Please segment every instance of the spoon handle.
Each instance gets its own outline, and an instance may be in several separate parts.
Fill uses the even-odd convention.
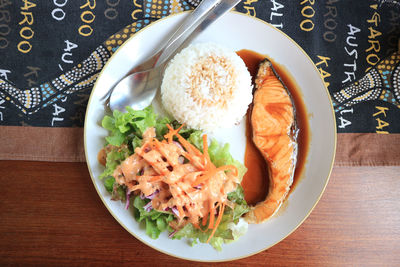
[[[139,102],[145,107],[150,104],[160,84],[163,70],[168,60],[182,49],[193,39],[221,16],[226,13],[239,3],[242,0],[203,0],[199,6],[191,13],[187,15],[183,22],[172,35],[163,47],[146,61],[134,68],[123,78],[108,91],[102,98],[112,110],[120,108],[124,109],[127,105],[132,106],[131,103],[126,103],[126,100],[132,101],[137,97],[127,97],[134,96],[131,89],[134,83],[136,87],[135,93],[141,95],[146,95],[145,99]]]
[[[177,40],[164,50],[157,62],[157,66],[167,62],[167,60],[171,58],[190,43],[191,41],[206,29],[206,28],[220,17],[229,11],[237,5],[241,0],[222,0],[206,14],[199,21],[194,27],[182,35],[182,37]]]
[[[187,36],[191,33],[196,29],[196,25],[199,25],[203,20],[207,18],[207,16],[213,8],[220,4],[221,0],[202,0],[198,6],[185,18],[183,22],[178,28],[172,35],[169,39],[166,44],[159,53],[159,58],[156,59],[155,65],[160,65],[156,63],[158,63],[161,57],[162,54],[164,58],[168,58],[183,42],[186,38],[181,37]]]
[[[144,71],[164,63],[189,43],[193,39],[205,29],[214,21],[237,5],[242,0],[203,0],[194,11],[187,16],[177,30],[172,35],[167,42],[159,51],[146,61],[133,69],[130,73]]]

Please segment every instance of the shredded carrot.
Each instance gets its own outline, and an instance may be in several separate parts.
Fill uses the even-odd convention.
[[[153,142],[154,144],[153,140],[148,140],[147,142],[142,145],[142,147],[138,148],[135,149],[135,153],[136,153],[142,157],[144,157],[144,155],[148,152],[145,152],[146,148],[150,149],[150,151],[153,150],[154,147]]]
[[[161,142],[156,139],[154,141],[155,148],[157,148],[157,150],[167,161],[172,167],[175,167],[173,163],[172,161],[171,163],[170,157],[168,157],[164,151],[164,150],[161,149]]]
[[[208,145],[207,136],[205,133],[203,136],[203,153],[209,160],[208,149]]]
[[[202,152],[178,133],[183,128],[182,124],[178,129],[174,129],[171,125],[167,124],[169,132],[163,136],[166,138],[161,142],[155,138],[146,141],[142,146],[135,151],[142,159],[146,163],[139,162],[142,164],[141,169],[150,167],[154,171],[154,175],[137,175],[133,178],[139,183],[131,188],[135,190],[140,189],[142,185],[148,188],[159,188],[170,185],[171,193],[176,195],[180,195],[182,190],[186,194],[201,194],[208,195],[208,191],[204,194],[201,190],[210,190],[213,179],[217,179],[221,178],[218,174],[223,175],[219,172],[231,172],[234,176],[238,176],[238,170],[235,166],[231,165],[222,166],[217,168],[211,161],[208,148],[208,141],[206,133],[202,137],[203,143]],[[191,205],[181,206],[179,201],[165,202],[165,197],[156,195],[153,206],[156,210],[158,203],[163,202],[162,205],[175,206],[179,214],[178,220],[181,224],[187,216],[187,221],[192,223],[194,227],[204,232],[208,232],[212,230],[207,242],[207,244],[214,235],[216,230],[221,222],[227,200],[225,195],[223,183],[221,183],[221,188],[212,188],[214,192],[222,195],[208,197],[202,200],[202,203],[197,203],[196,207],[204,208],[203,218],[198,215],[199,210],[195,213],[191,214]],[[183,157],[189,160],[191,166],[172,166],[178,156]],[[174,153],[169,153],[170,148],[167,147],[173,142],[175,136],[184,149],[180,150],[173,149]],[[191,186],[178,184],[185,181],[193,181]],[[174,168],[165,168],[166,162]],[[229,175],[222,179],[235,179]],[[154,151],[147,155],[150,149]],[[190,173],[193,177],[187,178]],[[172,191],[173,188],[181,191]]]
[[[197,186],[202,183],[203,183],[218,173],[218,169],[213,169],[215,170],[212,170],[202,175],[199,175],[196,179],[192,184],[193,187]]]
[[[182,155],[197,167],[201,167],[202,168],[204,167],[202,163],[201,165],[201,161],[200,163],[197,156],[197,159],[196,156],[189,153],[185,151],[184,152],[183,150]]]
[[[204,158],[205,164],[204,162],[205,168],[206,170],[215,169],[215,165],[211,162],[208,151],[208,147],[207,136],[205,133],[203,136],[203,152]]]
[[[168,133],[164,135],[164,137],[170,144],[173,141],[174,129],[168,124],[165,125],[168,127],[169,131]]]
[[[213,203],[211,203],[210,208],[210,212],[209,210],[210,215],[209,226],[208,224],[208,229],[211,229],[212,228],[214,224],[215,214],[215,208]]]
[[[157,175],[159,176],[152,176],[149,180],[148,178],[148,182],[156,182],[162,180],[163,176],[161,175]]]
[[[177,134],[182,128],[184,125],[183,123],[179,128],[175,130],[176,129],[172,129],[174,128],[168,124],[165,125],[168,127],[169,131],[164,137],[166,138],[164,139],[167,139],[169,143],[172,143],[173,141],[173,136]]]
[[[184,211],[181,205],[177,205],[177,208],[179,212],[179,217],[183,218],[184,216]]]
[[[235,166],[231,165],[224,165],[226,166],[222,166],[218,168],[218,169],[226,171],[231,170],[229,171],[233,171],[233,175],[236,176],[238,175],[238,170]]]
[[[202,224],[204,227],[207,223],[207,218],[208,214],[206,214],[202,219]]]
[[[233,174],[236,176],[237,176],[238,172],[237,168],[235,166],[231,165],[227,165],[211,170],[206,174],[198,177],[192,185],[192,186],[196,186],[206,181],[210,178],[217,174],[217,173],[221,171],[225,171],[230,170],[234,172]]]
[[[174,134],[176,135],[179,141],[184,148],[190,153],[194,153],[196,155],[201,157],[204,156],[197,148],[185,139],[178,133]]]
[[[224,212],[225,204],[222,204],[220,208],[220,209],[216,223],[211,234],[210,235],[210,236],[206,242],[207,243],[208,243],[215,233],[215,232],[218,227],[218,226],[220,223]]]
[[[161,142],[157,139],[155,138],[151,141],[154,143],[154,147],[158,149],[159,151],[161,147]]]

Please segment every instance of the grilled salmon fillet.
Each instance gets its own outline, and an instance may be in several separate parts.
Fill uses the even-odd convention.
[[[298,131],[295,116],[295,109],[289,92],[274,70],[270,61],[266,59],[260,64],[255,83],[256,89],[254,93],[253,105],[251,111],[252,140],[266,161],[269,169],[269,189],[268,194],[265,200],[256,204],[246,215],[245,218],[249,223],[261,223],[270,218],[277,212],[287,195],[293,182],[293,178],[296,164],[297,154],[297,135]]]

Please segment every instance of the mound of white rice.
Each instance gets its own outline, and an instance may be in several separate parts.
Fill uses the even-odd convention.
[[[246,67],[242,59],[234,52],[226,48],[216,44],[210,43],[201,43],[191,45],[184,49],[171,60],[166,69],[164,75],[161,88],[161,94],[162,102],[166,110],[176,119],[181,123],[185,123],[188,127],[205,130],[211,132],[218,128],[226,128],[231,126],[240,121],[246,113],[248,106],[252,101],[252,91],[251,76]]]

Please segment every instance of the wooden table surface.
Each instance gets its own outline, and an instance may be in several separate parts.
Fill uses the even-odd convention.
[[[190,262],[163,254],[143,244],[122,228],[106,209],[96,192],[91,180],[85,163],[63,163],[8,161],[0,161],[0,194],[0,265],[84,265],[187,266],[209,266],[214,264]],[[273,247],[256,255],[236,261],[215,264],[224,266],[297,265],[303,266],[316,265],[322,266],[345,265],[400,265],[400,167],[339,167],[335,166],[328,186],[321,200],[306,221],[290,236]]]

